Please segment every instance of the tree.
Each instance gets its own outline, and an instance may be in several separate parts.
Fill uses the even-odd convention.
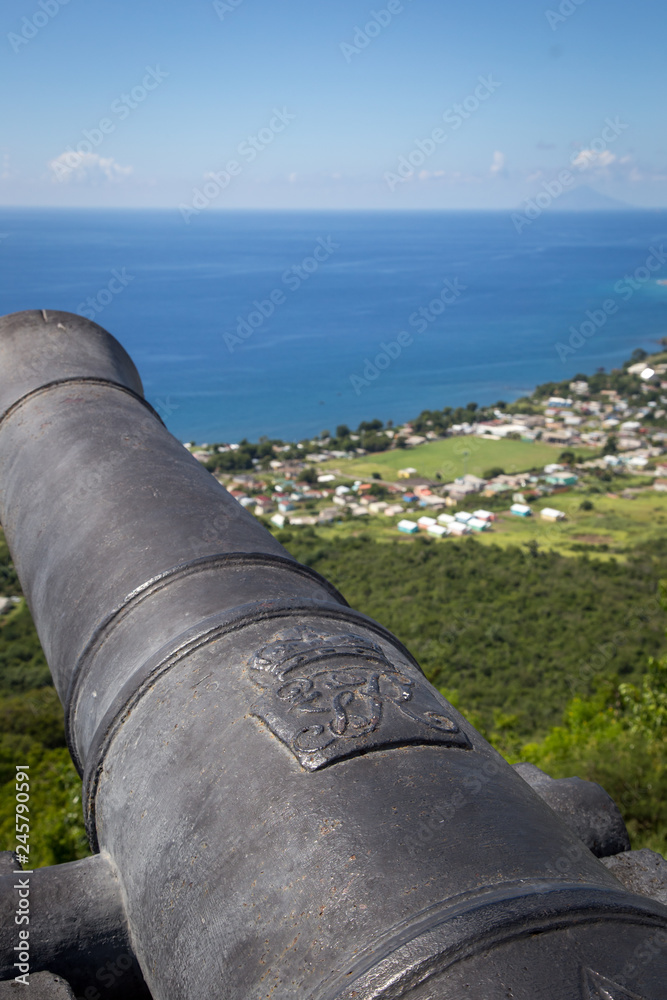
[[[553,728],[542,742],[525,744],[518,756],[540,767],[554,778],[574,776],[598,782],[612,797],[620,809],[631,837],[633,849],[648,847],[664,855],[667,851],[667,676],[667,657],[649,660],[648,670],[639,685],[607,681],[600,683],[598,692],[590,699],[575,698],[570,702],[562,725]]]

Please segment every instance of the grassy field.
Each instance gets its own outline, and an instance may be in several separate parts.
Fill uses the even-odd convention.
[[[664,536],[667,525],[667,494],[646,491],[633,499],[616,498],[599,495],[588,496],[581,490],[551,496],[532,503],[533,516],[524,519],[505,512],[499,513],[492,531],[474,535],[479,544],[508,546],[535,543],[542,548],[568,555],[586,553],[599,559],[622,558],[633,547]],[[410,545],[414,536],[399,535],[396,526],[402,516],[416,521],[419,515],[432,513],[426,509],[406,509],[404,514],[390,518],[381,515],[356,518],[317,528],[318,534],[327,539],[353,537],[364,534],[379,542],[399,540],[401,544]],[[552,523],[541,520],[538,512],[545,507],[554,507],[566,513],[567,521]],[[484,506],[484,497],[472,497],[469,502],[454,509],[474,510]],[[436,544],[449,545],[462,544],[460,538],[444,538]],[[593,503],[593,510],[580,510],[580,504],[587,498]],[[296,525],[292,530],[296,533],[300,530]]]
[[[353,478],[370,478],[375,471],[386,481],[397,481],[399,469],[410,467],[415,468],[419,477],[434,479],[439,474],[443,482],[451,481],[467,472],[479,476],[492,467],[499,467],[509,474],[543,466],[551,462],[556,462],[563,449],[561,445],[550,445],[539,442],[509,441],[490,441],[471,436],[448,438],[409,449],[396,449],[347,460],[334,460],[318,465],[318,470],[339,470],[341,475]],[[578,446],[575,453],[588,457],[593,454],[593,450]]]
[[[566,554],[588,550],[603,557],[622,555],[626,550],[664,535],[667,524],[667,495],[649,490],[632,499],[614,498],[603,495],[587,497],[593,504],[593,509],[586,511],[579,508],[585,496],[578,492],[559,494],[531,504],[535,513],[531,518],[525,519],[506,514],[500,516],[494,527],[493,538],[501,544],[516,544],[533,540],[542,546]],[[554,507],[566,513],[567,521],[553,523],[542,521],[538,512],[545,507]]]

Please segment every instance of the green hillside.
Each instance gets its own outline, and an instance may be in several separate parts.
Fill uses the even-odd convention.
[[[630,553],[625,561],[590,559],[584,555],[565,556],[523,545],[496,546],[470,539],[448,546],[425,537],[379,542],[362,534],[352,537],[305,529],[277,533],[296,557],[316,568],[340,588],[352,605],[387,625],[409,647],[428,675],[510,759],[532,759],[555,775],[574,774],[599,780],[622,806],[636,845],[667,850],[667,780],[665,730],[660,707],[667,698],[667,678],[649,663],[663,651],[666,615],[657,600],[659,579],[667,576],[667,543],[655,541]],[[13,766],[28,763],[31,769],[31,864],[39,866],[84,856],[88,850],[81,817],[80,783],[65,746],[62,715],[27,608],[22,603],[0,617],[0,845],[0,850],[13,848]],[[0,538],[0,593],[17,594],[17,582]]]

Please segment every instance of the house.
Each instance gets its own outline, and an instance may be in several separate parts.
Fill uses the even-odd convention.
[[[578,478],[575,474],[566,472],[559,472],[546,476],[546,482],[552,485],[559,486],[573,486],[578,482]]]
[[[384,511],[384,515],[389,517],[398,515],[403,513],[404,509],[400,504],[393,504],[386,507]]]
[[[526,428],[523,424],[510,423],[494,428],[493,435],[499,438],[504,438],[511,434],[515,434],[521,437],[526,434]]]
[[[620,451],[630,451],[641,447],[643,442],[638,438],[634,436],[624,434],[618,437],[617,442],[617,446]]]
[[[527,505],[518,503],[514,503],[510,508],[510,513],[516,516],[527,517],[531,516],[532,514],[531,508]]]
[[[405,519],[400,521],[399,520],[397,527],[398,531],[409,534],[418,534],[419,529],[416,523],[409,520]]]
[[[503,481],[494,481],[489,482],[483,491],[482,495],[488,498],[492,498],[501,493],[508,491],[513,488]]]
[[[445,500],[438,496],[432,494],[428,496],[422,496],[419,500],[420,507],[428,507],[435,509],[445,506]]]
[[[448,525],[456,521],[455,516],[447,513],[441,513],[437,518],[437,522],[442,525]]]
[[[334,507],[329,508],[325,508],[319,512],[318,519],[320,523],[330,523],[336,519],[340,515],[340,511],[339,511]]]
[[[542,439],[545,443],[562,444],[568,444],[572,437],[573,431],[562,429],[546,429],[542,435]]]
[[[382,513],[385,509],[389,506],[387,502],[383,501],[376,501],[368,504],[369,512],[376,514]]]
[[[466,526],[473,531],[480,532],[490,530],[490,522],[474,517],[471,517]]]
[[[410,467],[398,470],[397,475],[399,479],[408,479],[412,476],[417,474],[417,469]]]
[[[474,492],[479,492],[486,484],[486,480],[471,474],[467,474],[454,480],[455,488],[459,489],[463,488],[467,491]]]
[[[427,529],[429,534],[438,537],[442,537],[447,535],[448,529],[442,525],[436,524],[431,526]]]
[[[277,513],[272,516],[270,520],[272,524],[273,524],[279,528],[283,528],[285,524],[286,520],[285,515]]]
[[[495,514],[489,511],[481,509],[473,512],[473,517],[477,518],[477,519],[489,522],[495,521],[497,518]]]
[[[418,528],[421,530],[428,530],[432,526],[436,525],[437,523],[436,519],[428,516],[421,516],[417,522]]]
[[[660,492],[667,492],[667,479],[656,479],[653,484],[654,490]]]
[[[558,521],[565,520],[566,516],[564,512],[550,507],[544,507],[540,513],[540,517],[544,520],[553,522]]]
[[[554,396],[548,399],[547,404],[549,408],[566,408],[572,406],[572,399]]]
[[[470,528],[462,522],[455,521],[448,525],[447,526],[447,531],[448,535],[457,536],[461,536],[470,533]]]
[[[473,517],[471,513],[464,511],[458,511],[454,516],[455,520],[462,523],[466,523],[470,521]]]

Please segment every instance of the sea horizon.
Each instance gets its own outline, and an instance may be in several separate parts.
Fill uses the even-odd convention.
[[[0,252],[4,260],[1,314],[32,308],[60,309],[88,315],[119,339],[138,365],[148,397],[177,438],[201,442],[255,440],[261,436],[297,440],[374,418],[401,423],[425,409],[516,399],[539,384],[618,365],[638,347],[649,350],[667,333],[667,257],[662,261],[661,243],[667,240],[667,209],[639,209],[546,212],[518,230],[509,210],[340,210],[226,209],[203,211],[187,224],[174,208],[0,207]]]

